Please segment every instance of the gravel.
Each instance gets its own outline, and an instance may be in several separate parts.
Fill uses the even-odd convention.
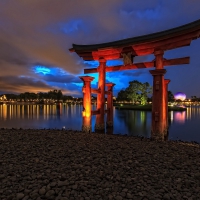
[[[111,135],[92,133],[88,134],[76,131],[58,130],[24,130],[6,129],[0,131],[0,200],[7,200],[51,199],[60,200],[103,200],[110,199],[121,200],[125,199],[148,200],[164,199],[168,200],[173,199],[179,199],[200,200],[200,145],[198,144],[173,141],[156,141],[145,138]]]

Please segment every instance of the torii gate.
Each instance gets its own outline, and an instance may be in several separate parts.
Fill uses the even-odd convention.
[[[152,121],[151,136],[154,138],[163,140],[168,128],[167,119],[168,108],[167,91],[169,80],[164,79],[164,75],[166,71],[163,66],[168,66],[185,64],[189,64],[190,57],[186,57],[173,59],[165,59],[163,56],[165,51],[190,45],[191,41],[200,37],[200,19],[191,23],[175,28],[147,35],[120,40],[112,42],[89,45],[79,45],[73,44],[73,48],[69,49],[71,52],[75,52],[86,61],[91,61],[95,60],[100,62],[98,68],[83,69],[85,74],[94,73],[99,73],[98,89],[91,89],[90,84],[94,78],[89,76],[79,77],[84,81],[83,94],[84,94],[83,103],[84,110],[83,111],[84,125],[83,129],[87,130],[91,130],[91,121],[89,119],[92,114],[97,114],[95,129],[98,130],[105,130],[104,117],[105,112],[108,113],[107,125],[112,125],[112,114],[113,110],[112,101],[112,89],[114,85],[113,83],[108,84],[108,91],[104,91],[106,85],[105,80],[106,72],[146,68],[150,68],[155,67],[155,69],[150,71],[153,77],[153,90],[152,113]],[[135,56],[149,55],[150,54],[154,54],[156,59],[150,62],[136,63],[133,62]],[[124,65],[108,67],[106,65],[106,60],[120,59],[121,57],[124,61]],[[97,93],[97,111],[91,111],[91,93]],[[108,107],[107,111],[104,110],[105,98],[106,93],[108,96]]]

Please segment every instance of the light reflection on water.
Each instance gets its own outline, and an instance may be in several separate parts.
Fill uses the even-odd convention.
[[[194,107],[188,107],[186,111],[172,111],[170,112],[170,116],[172,123],[174,120],[174,122],[183,124],[187,121],[189,120],[200,119],[200,107],[196,107],[198,106]]]
[[[172,111],[173,116],[174,114],[173,119],[178,123],[184,124],[186,119],[186,111],[178,112],[174,112]]]
[[[82,111],[82,105],[60,105],[62,106],[54,105],[0,105],[0,128],[4,127],[7,128],[34,128],[38,129],[47,128],[54,128],[61,129],[64,125],[68,129],[81,130],[82,123],[82,119],[81,115]],[[200,142],[200,107],[190,107],[185,111],[181,112],[177,112],[173,111],[169,112],[169,139],[177,140],[178,139],[185,141],[195,141]],[[107,130],[107,132],[112,132],[115,134],[124,134],[136,136],[150,137],[151,125],[151,111],[118,110],[114,109],[114,126],[113,130]],[[92,131],[94,131],[95,121],[95,116],[92,116]]]

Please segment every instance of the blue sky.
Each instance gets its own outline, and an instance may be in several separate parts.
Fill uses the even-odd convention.
[[[93,44],[113,41],[156,32],[176,27],[200,19],[200,1],[196,0],[150,0],[152,1],[130,0],[87,0],[83,1],[77,0],[70,1],[62,0],[31,0],[27,1],[5,0],[1,0],[0,5],[0,93],[19,93],[28,91],[33,92],[46,92],[53,89],[61,89],[64,94],[78,97],[82,95],[81,89],[82,83],[78,76],[84,75],[82,71],[86,68],[98,67],[98,62],[85,62],[74,53],[68,52],[73,43],[78,44]],[[187,97],[196,95],[200,98],[200,89],[199,91],[200,80],[199,76],[200,72],[199,48],[200,44],[200,39],[192,41],[190,46],[170,51],[166,51],[164,57],[168,59],[188,56],[192,57],[189,65],[166,67],[167,71],[165,78],[171,79],[168,89],[175,93],[180,91],[186,93]],[[129,81],[136,80],[143,82],[149,82],[152,86],[152,77],[149,72],[149,69],[141,69],[139,70],[131,70],[107,73],[106,81],[115,83],[114,92],[116,96],[118,91],[128,86]],[[142,57],[136,57],[134,62],[152,61],[155,57],[152,55]],[[122,60],[116,60],[112,61],[108,61],[106,65],[110,66],[122,64]],[[97,87],[98,74],[89,74],[96,78],[92,83],[93,88]]]

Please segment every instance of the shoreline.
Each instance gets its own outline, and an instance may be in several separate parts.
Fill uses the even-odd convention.
[[[0,134],[2,129],[4,132],[5,130],[24,131],[49,131],[66,132],[74,132],[83,133],[85,132],[81,131],[82,130],[76,130],[61,128],[63,129],[55,128],[17,128],[11,127],[13,128],[0,127]],[[108,133],[92,132],[90,133],[86,133],[84,134],[94,134],[109,135],[118,136],[129,137],[138,138],[142,140],[144,139],[151,140],[156,140],[151,138],[138,135],[133,135],[113,133]],[[165,139],[164,142],[175,142],[194,145],[199,145],[200,148],[200,142],[198,142],[194,140],[190,141],[186,141],[179,139],[174,140],[170,139]]]
[[[0,130],[0,179],[1,183],[0,188],[0,199],[4,200],[13,199],[54,199],[58,200],[75,199],[87,200],[100,199],[115,199],[119,200],[126,199],[153,199],[200,199],[200,146],[196,144],[174,141],[155,141],[147,138],[131,137],[126,137],[119,135],[110,135],[93,133],[89,134],[83,133],[79,131],[28,129],[17,130],[13,129]]]
[[[132,110],[147,111],[152,111],[152,105],[115,105],[115,108],[121,110]],[[186,111],[187,109],[188,108],[176,106],[168,106],[168,112],[171,111]]]
[[[85,132],[80,131],[82,130],[76,130],[61,128],[63,129],[55,128],[17,128],[11,127],[13,128],[0,127],[0,132],[1,134],[1,130],[6,131],[6,130],[20,131],[48,131],[65,132],[74,132],[83,133]],[[138,138],[142,140],[144,139],[151,140],[155,140],[151,138],[138,135],[133,135],[113,133],[102,133],[96,132],[92,132],[90,133],[85,133],[86,134],[94,134],[109,135],[118,136],[129,137]],[[198,142],[194,140],[190,141],[186,141],[179,139],[174,140],[170,139],[166,139],[165,142],[177,142],[179,143],[199,145],[200,147],[200,142]]]

